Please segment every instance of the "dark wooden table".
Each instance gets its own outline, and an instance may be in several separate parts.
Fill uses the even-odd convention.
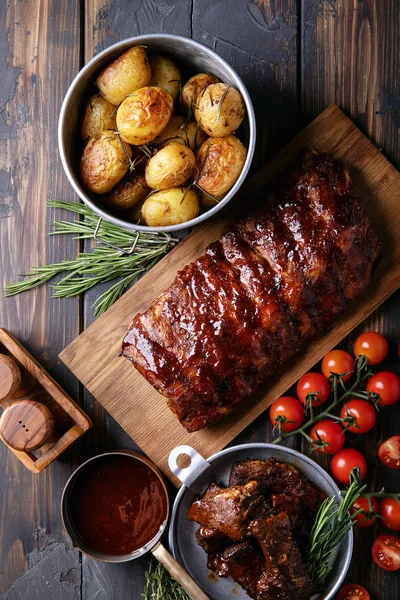
[[[400,168],[400,1],[394,0],[70,0],[0,0],[0,255],[1,283],[10,282],[34,265],[75,257],[80,243],[64,237],[47,238],[54,211],[45,207],[47,197],[78,201],[62,170],[57,148],[57,121],[62,99],[75,74],[94,54],[121,39],[143,33],[164,32],[189,36],[211,47],[235,67],[249,88],[257,115],[258,142],[253,169],[258,168],[325,107],[335,101],[376,144],[395,165]],[[32,475],[1,443],[0,448],[0,592],[6,600],[140,600],[147,558],[123,565],[108,565],[89,560],[70,547],[62,527],[59,507],[62,488],[71,471],[84,459],[107,448],[136,446],[58,360],[58,353],[92,322],[93,292],[80,299],[53,300],[48,286],[20,296],[0,301],[0,325],[9,328],[91,416],[95,425],[93,431],[41,475]],[[371,562],[370,549],[373,540],[385,527],[376,525],[372,530],[357,531],[354,558],[346,581],[362,583],[375,600],[395,600],[400,598],[400,575],[381,570]],[[399,404],[382,412],[373,433],[354,443],[369,457],[369,482],[376,489],[383,484],[390,491],[400,490],[399,474],[379,466],[375,452],[380,441],[400,432]],[[342,344],[348,348],[361,330],[378,329],[390,340],[390,355],[384,366],[400,372],[396,348],[400,338],[400,294],[396,294]],[[234,442],[271,441],[272,434],[266,413]]]

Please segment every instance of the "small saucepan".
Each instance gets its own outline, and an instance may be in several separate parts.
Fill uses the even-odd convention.
[[[61,500],[62,519],[74,547],[90,557],[104,562],[117,563],[133,560],[149,552],[157,559],[182,586],[194,600],[209,600],[202,590],[171,555],[160,542],[168,522],[169,512],[169,501],[167,488],[161,472],[148,458],[136,452],[128,450],[120,450],[100,454],[88,460],[78,467],[66,483]]]

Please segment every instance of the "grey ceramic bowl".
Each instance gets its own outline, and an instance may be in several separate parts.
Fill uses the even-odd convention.
[[[236,462],[251,458],[265,459],[271,457],[294,466],[310,480],[322,489],[330,497],[336,497],[339,503],[342,499],[337,486],[325,470],[305,455],[286,447],[263,443],[251,443],[228,448],[212,456],[207,461],[190,446],[179,446],[172,451],[169,458],[169,468],[184,484],[179,491],[172,510],[169,531],[169,546],[174,557],[200,586],[211,600],[225,600],[230,597],[239,600],[249,600],[247,594],[231,578],[223,579],[211,577],[206,564],[206,554],[196,541],[195,535],[198,525],[187,519],[188,509],[197,495],[202,494],[213,480],[227,486],[232,465]],[[313,597],[313,600],[329,600],[336,594],[347,572],[351,558],[353,546],[353,532],[349,531],[339,547],[333,559],[333,569],[326,585],[325,593]],[[177,459],[181,454],[190,456],[191,464],[183,469],[177,466]]]
[[[148,232],[153,231],[176,231],[197,225],[215,214],[225,206],[240,188],[248,172],[254,153],[256,134],[256,126],[253,106],[246,88],[241,79],[235,71],[223,58],[207,47],[188,38],[165,34],[149,34],[126,39],[111,46],[97,55],[80,71],[71,84],[64,99],[59,117],[58,134],[59,150],[63,167],[72,186],[80,198],[101,217],[128,230]],[[79,135],[83,106],[93,88],[95,79],[101,69],[119,56],[130,47],[137,44],[146,45],[149,53],[156,52],[169,55],[187,68],[189,73],[209,72],[238,89],[243,97],[246,108],[246,116],[243,123],[244,135],[244,142],[247,148],[247,158],[240,177],[221,202],[205,213],[185,223],[166,227],[150,227],[143,225],[136,225],[122,218],[118,218],[101,205],[94,195],[89,194],[82,186],[79,179]]]

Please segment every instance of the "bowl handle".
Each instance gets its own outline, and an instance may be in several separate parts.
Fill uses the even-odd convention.
[[[117,246],[112,243],[100,238],[99,235],[100,226],[103,220],[103,217],[99,217],[93,236],[96,241],[100,242],[105,245],[119,251],[124,255],[132,255],[135,250],[140,237],[140,232],[136,232],[136,237],[132,244],[132,246],[128,249]]]
[[[201,456],[195,449],[188,445],[180,445],[173,449],[170,454],[168,461],[169,467],[173,474],[184,484],[188,487],[192,484],[197,477],[210,466],[210,463]],[[177,458],[182,455],[190,456],[191,461],[189,466],[181,469],[177,464]]]

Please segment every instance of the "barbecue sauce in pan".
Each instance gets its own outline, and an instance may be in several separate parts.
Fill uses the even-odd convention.
[[[71,516],[76,531],[89,548],[100,553],[119,556],[129,554],[149,543],[156,535],[167,516],[167,501],[163,485],[154,472],[144,463],[132,457],[124,455],[112,455],[90,462],[78,476],[71,493]]]

